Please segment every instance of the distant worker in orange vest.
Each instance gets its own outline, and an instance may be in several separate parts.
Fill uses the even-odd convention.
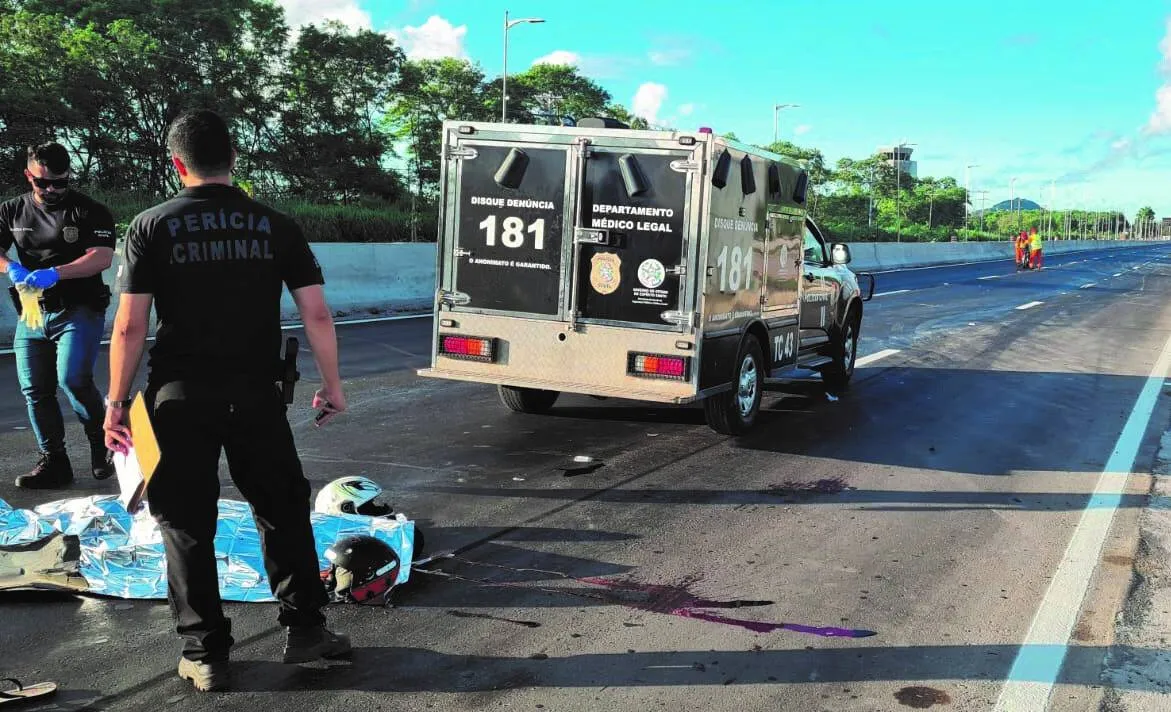
[[[1015,266],[1019,269],[1023,266],[1025,258],[1027,254],[1028,244],[1028,238],[1025,231],[1021,231],[1014,239],[1015,253]]]
[[[1040,269],[1042,265],[1042,239],[1038,232],[1036,227],[1033,227],[1029,238],[1030,264],[1031,268],[1036,269]]]

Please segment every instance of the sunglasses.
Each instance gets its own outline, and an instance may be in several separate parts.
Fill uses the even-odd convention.
[[[69,186],[70,179],[68,178],[47,179],[34,177],[32,180],[35,186],[42,189],[52,187],[59,190],[63,190]]]

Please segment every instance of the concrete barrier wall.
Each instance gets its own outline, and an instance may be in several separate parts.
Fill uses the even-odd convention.
[[[397,313],[429,310],[435,290],[435,245],[430,243],[323,243],[312,246],[325,272],[327,300],[338,318],[356,318]],[[881,271],[943,264],[1011,259],[1013,253],[1011,243],[958,242],[954,243],[854,243],[850,245],[852,256],[851,269],[858,271]],[[1074,251],[1143,246],[1150,242],[1088,241],[1046,241],[1046,254],[1057,254]],[[16,323],[16,314],[6,297],[0,311],[0,347],[10,346]],[[289,321],[297,318],[295,304],[287,292],[282,301],[282,317]],[[112,282],[120,261],[116,256],[113,266],[103,274],[108,284]],[[106,332],[108,337],[115,309],[113,304],[107,314]]]
[[[436,245],[428,243],[320,243],[312,245],[314,252],[322,266],[326,281],[326,298],[336,317],[347,318],[427,310],[434,300]],[[0,308],[0,348],[10,348],[18,319],[7,294],[3,293],[4,304]],[[286,289],[282,298],[281,315],[287,322],[298,318],[296,305]],[[104,280],[114,289],[113,283],[120,261],[116,254],[112,267],[103,273]],[[107,312],[105,332],[109,337],[118,298],[116,291],[111,306]],[[5,281],[4,290],[10,285],[0,274]]]

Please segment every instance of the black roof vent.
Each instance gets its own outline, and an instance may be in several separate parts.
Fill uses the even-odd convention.
[[[756,184],[754,172],[754,168],[750,155],[745,155],[740,162],[742,194],[746,195],[753,194],[756,190]]]
[[[807,199],[808,175],[805,171],[801,171],[797,180],[797,183],[793,195],[793,199],[797,204],[804,205]]]

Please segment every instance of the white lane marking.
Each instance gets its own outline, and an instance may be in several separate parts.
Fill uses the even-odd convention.
[[[979,264],[988,264],[992,262],[997,262],[1004,261],[1003,257],[994,259],[957,263],[953,263],[911,268],[901,268],[879,271],[865,270],[870,273],[875,274],[883,274],[912,271],[917,271],[974,265]]]
[[[1019,306],[1014,309],[1019,310],[1026,310],[1044,304],[1040,301],[1034,301]]]
[[[335,327],[405,320],[424,318],[429,318],[433,316],[433,312],[428,312],[421,314],[412,314],[349,320],[343,320],[335,321]],[[302,328],[304,324],[298,323],[294,323],[280,326],[282,330],[290,330]],[[0,349],[0,355],[14,355],[14,349]],[[110,339],[100,341],[101,345],[110,345]],[[149,336],[146,338],[147,342],[156,340],[154,336]]]
[[[1092,495],[1087,502],[1077,525],[1009,673],[995,708],[997,712],[1044,712],[1069,647],[1070,638],[1099,559],[1109,530],[1157,403],[1166,376],[1171,365],[1171,339],[1168,339],[1133,407]]]
[[[875,297],[889,296],[898,294],[907,293],[913,291],[909,289],[903,289],[874,294]]]
[[[430,312],[419,314],[411,314],[382,317],[376,317],[359,319],[338,321],[334,322],[336,326],[345,326],[366,324],[398,321],[432,317],[434,313]],[[282,325],[282,330],[288,330],[302,328],[303,324],[299,323]]]
[[[1081,286],[1080,289],[1088,289],[1094,287],[1098,283],[1088,283]]]
[[[979,280],[987,280],[1003,278],[1009,275],[989,275],[976,278]]]
[[[901,352],[899,349],[886,349],[869,355],[855,359],[855,367],[861,367],[875,362]]]
[[[1122,274],[1121,272],[1111,275],[1114,277],[1118,277],[1122,276]]]

